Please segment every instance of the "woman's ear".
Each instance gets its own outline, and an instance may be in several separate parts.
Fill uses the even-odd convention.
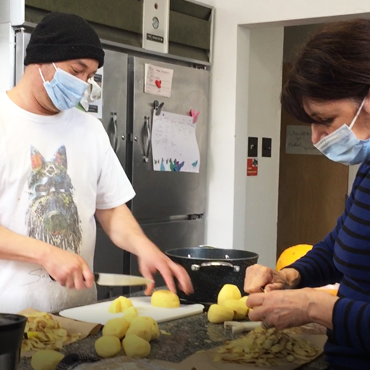
[[[363,107],[363,109],[366,113],[370,115],[370,88],[369,90],[366,97]]]

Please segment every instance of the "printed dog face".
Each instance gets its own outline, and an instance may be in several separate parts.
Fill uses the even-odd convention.
[[[28,213],[28,226],[29,236],[46,242],[55,246],[75,253],[80,254],[80,247],[82,238],[80,221],[77,207],[73,199],[73,186],[70,178],[67,172],[67,158],[65,145],[60,147],[51,161],[46,161],[45,159],[37,149],[31,146],[31,155],[32,171],[28,179],[29,189],[29,197],[30,205]]]

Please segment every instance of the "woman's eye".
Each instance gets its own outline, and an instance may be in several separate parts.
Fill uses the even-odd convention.
[[[334,119],[332,118],[328,118],[326,119],[321,119],[320,122],[321,123],[325,125],[328,125],[333,123]]]

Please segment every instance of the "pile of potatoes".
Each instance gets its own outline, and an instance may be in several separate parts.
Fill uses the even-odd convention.
[[[109,358],[115,356],[120,352],[122,347],[126,355],[130,357],[142,358],[146,357],[150,354],[151,348],[150,342],[160,336],[159,328],[157,323],[152,317],[146,316],[139,316],[137,310],[133,305],[131,300],[125,297],[121,296],[112,301],[108,310],[111,313],[123,313],[122,317],[112,319],[107,321],[102,331],[103,336],[95,341],[95,349],[98,355],[104,358]],[[64,357],[64,355],[54,350],[44,349],[46,350],[39,350],[32,356],[31,365],[34,370],[54,370],[58,364]],[[152,294],[151,301],[151,305],[156,307],[175,308],[180,306],[179,296],[167,290],[157,290]]]
[[[119,297],[110,304],[109,312],[113,313],[124,312],[123,316],[119,318],[115,318],[108,320],[103,328],[101,337],[95,341],[95,349],[98,355],[104,358],[112,357],[118,354],[122,347],[126,355],[130,357],[141,358],[147,357],[150,353],[151,349],[150,341],[154,340],[160,336],[159,328],[157,323],[152,317],[146,316],[138,316],[137,310],[132,304],[131,300],[125,297]]]
[[[217,304],[212,304],[209,308],[207,316],[209,322],[214,323],[223,323],[226,321],[238,320],[242,320],[247,318],[249,309],[246,304],[247,300],[247,296],[242,297],[239,289],[236,285],[230,284],[225,284],[221,289],[218,295],[217,300]]]

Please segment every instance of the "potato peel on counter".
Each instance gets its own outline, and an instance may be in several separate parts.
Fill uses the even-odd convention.
[[[24,334],[24,338],[22,342],[21,352],[37,351],[43,349],[60,350],[66,345],[74,342],[80,339],[81,335],[80,333],[70,334],[53,318],[53,316],[45,312],[33,312],[35,313],[22,314],[27,317],[27,321]]]
[[[273,328],[266,330],[262,328],[257,328],[246,335],[235,340],[226,342],[224,346],[219,347],[213,359],[214,362],[232,363],[241,364],[248,364],[258,366],[282,366],[288,363],[302,364],[311,360],[319,354],[319,349],[314,347],[309,342],[294,337],[284,330],[279,331]]]

